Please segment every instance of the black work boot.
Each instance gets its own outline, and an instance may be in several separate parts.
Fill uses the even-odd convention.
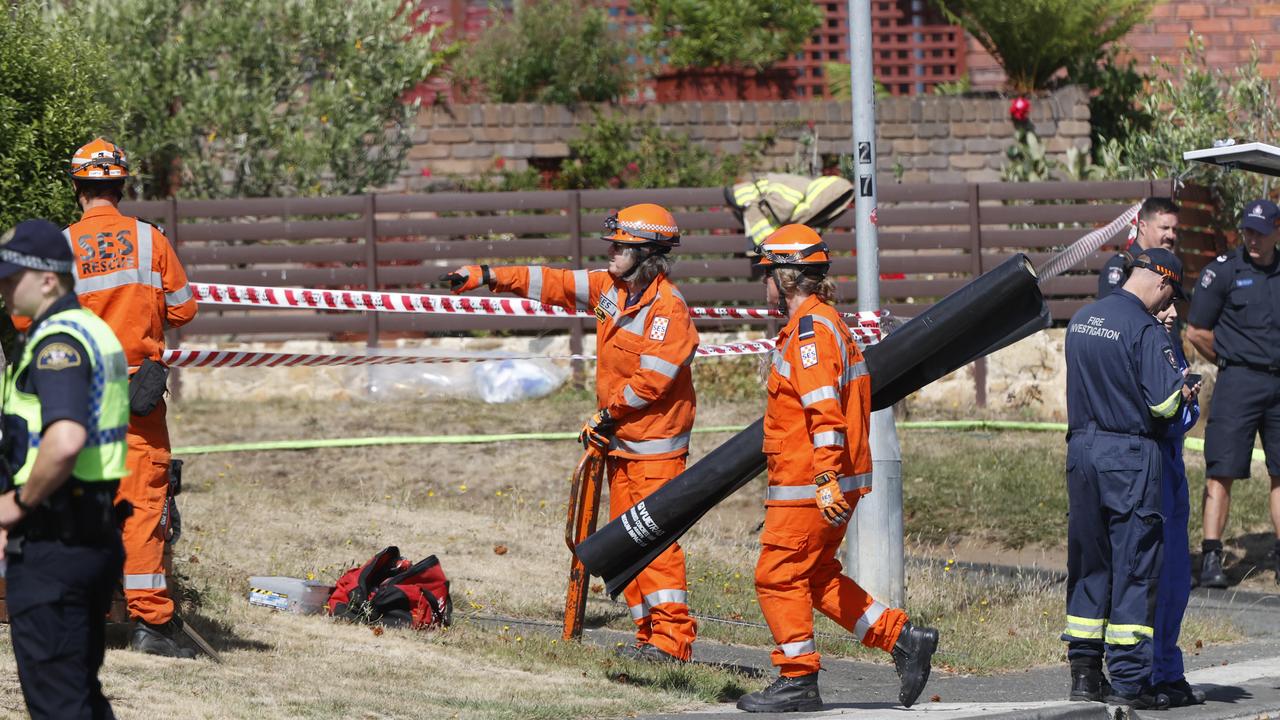
[[[780,676],[764,690],[742,696],[736,704],[739,710],[756,713],[769,712],[773,713],[788,712],[818,711],[822,706],[818,685],[818,673],[814,672],[806,675],[795,677]]]
[[[1137,710],[1167,710],[1170,706],[1170,696],[1157,692],[1154,688],[1144,687],[1135,695],[1124,695],[1113,690],[1102,700],[1109,705],[1121,705]]]
[[[140,620],[136,621],[130,640],[130,649],[147,654],[184,659],[194,659],[197,653],[195,649],[181,645],[176,638],[181,632],[181,620],[175,617],[168,622],[160,625],[153,625]]]
[[[1275,583],[1280,586],[1280,538],[1275,543],[1273,549],[1273,561],[1275,573]]]
[[[1223,570],[1222,550],[1205,550],[1202,557],[1202,565],[1200,575],[1200,586],[1214,588],[1226,588],[1230,584]]]
[[[903,626],[892,650],[895,668],[900,679],[900,690],[899,699],[903,706],[910,707],[917,699],[927,683],[931,669],[931,657],[937,650],[939,639],[938,631],[932,628],[924,627],[917,628],[908,621]]]
[[[1069,698],[1072,701],[1081,701],[1100,702],[1113,691],[1102,672],[1100,659],[1088,659],[1086,660],[1073,660],[1071,664],[1071,686]]]
[[[1168,696],[1170,708],[1203,704],[1206,699],[1206,693],[1202,690],[1197,689],[1190,685],[1184,677],[1178,681],[1170,683],[1162,683],[1156,686],[1156,693]]]
[[[651,643],[646,643],[639,646],[637,650],[637,659],[644,661],[658,663],[673,663],[682,664],[688,662],[680,658],[665,651]]]
[[[613,654],[617,657],[632,660],[638,660],[640,651],[643,645],[632,643],[619,645],[614,649]]]

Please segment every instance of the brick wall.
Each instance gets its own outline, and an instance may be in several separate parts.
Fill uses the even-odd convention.
[[[477,104],[423,109],[406,171],[388,190],[414,192],[447,182],[450,177],[472,178],[493,170],[499,159],[506,169],[518,170],[568,156],[568,141],[578,136],[580,127],[593,122],[593,109],[527,104]],[[1006,99],[923,96],[886,98],[877,102],[879,170],[905,182],[964,182],[997,180],[1013,135]],[[623,106],[611,110],[633,119],[645,118],[721,151],[741,151],[744,143],[776,128],[779,138],[766,157],[768,168],[782,169],[797,155],[799,137],[812,124],[818,154],[829,156],[852,153],[851,105],[846,101],[681,103],[661,105]],[[1086,97],[1076,88],[1067,88],[1033,103],[1032,121],[1052,154],[1061,156],[1069,147],[1088,149],[1090,124]]]
[[[1165,0],[1154,7],[1147,21],[1130,32],[1121,42],[1130,49],[1141,70],[1150,71],[1150,57],[1155,56],[1176,66],[1186,46],[1190,32],[1204,36],[1208,65],[1229,71],[1249,59],[1251,42],[1259,48],[1262,76],[1280,80],[1280,4],[1270,0]],[[971,37],[966,63],[974,90],[998,90],[1003,86],[1004,75],[997,62]]]

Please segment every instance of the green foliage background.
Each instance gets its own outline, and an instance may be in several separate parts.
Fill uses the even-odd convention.
[[[659,60],[674,68],[706,68],[722,66],[763,69],[799,50],[812,32],[824,19],[824,12],[810,0],[636,0],[636,11],[651,19],[651,29],[645,40],[645,48],[656,55]]]
[[[401,102],[403,94],[436,71],[442,58],[427,35],[408,35],[409,22],[397,0],[90,0],[76,6],[75,15],[88,28],[113,28],[109,83],[115,94],[120,140],[140,164],[140,193],[147,197],[165,196],[177,181],[177,194],[199,197],[342,194],[382,185],[394,178],[409,147],[416,105]]]
[[[1159,62],[1155,73],[1160,79],[1150,82],[1138,105],[1141,111],[1153,119],[1148,128],[1126,127],[1123,135],[1104,146],[1103,175],[1109,177],[1171,177],[1182,175],[1184,180],[1205,185],[1213,191],[1219,210],[1216,222],[1219,230],[1235,229],[1244,203],[1266,194],[1269,178],[1255,173],[1225,170],[1201,163],[1187,163],[1181,159],[1183,151],[1212,147],[1216,140],[1273,142],[1280,134],[1280,98],[1276,81],[1262,77],[1256,45],[1250,62],[1228,69],[1208,64],[1202,38],[1192,34],[1179,64]]]
[[[567,104],[614,101],[626,93],[632,77],[627,62],[628,48],[610,28],[606,12],[583,0],[543,0],[536,3],[518,4],[513,15],[492,25],[468,46],[457,67],[456,76],[462,80],[479,84],[489,99],[496,102],[527,102]]]
[[[417,104],[402,102],[405,93],[438,72],[454,48],[440,47],[432,34],[411,34],[410,20],[400,0],[87,0],[72,4],[11,1],[0,12],[0,124],[0,223],[37,215],[68,222],[77,211],[64,170],[72,151],[97,135],[107,135],[125,148],[134,167],[133,192],[142,198],[177,196],[206,198],[358,193],[394,180],[411,144]]]
[[[1136,25],[1146,19],[1155,3],[1150,0],[953,0],[937,0],[937,4],[950,21],[961,26],[995,57],[1005,71],[1010,90],[1021,95],[1048,88],[1059,70],[1076,66],[1081,60],[1096,58],[1107,44],[1124,36]]]
[[[764,148],[772,142],[772,136],[762,137],[736,154],[721,154],[693,142],[686,136],[665,131],[652,122],[627,120],[598,115],[594,124],[585,128],[581,137],[569,143],[570,155],[561,168],[559,186],[570,189],[617,187],[645,188],[704,187],[730,184],[757,165]]]
[[[70,22],[47,22],[35,3],[21,3],[15,6],[0,7],[0,232],[27,218],[41,217],[62,223],[72,221],[77,208],[66,173],[69,156],[95,133],[107,128],[114,115],[101,94],[100,76],[106,71],[99,46],[81,35]]]
[[[1046,154],[1044,144],[1029,125],[1016,128],[1002,176],[1006,181],[1069,180],[1134,180],[1176,177],[1208,187],[1213,194],[1217,207],[1212,229],[1222,233],[1236,229],[1244,203],[1268,194],[1268,178],[1255,173],[1225,170],[1208,164],[1184,162],[1182,155],[1185,151],[1212,147],[1216,141],[1233,139],[1238,142],[1271,141],[1280,135],[1280,86],[1262,75],[1256,46],[1249,62],[1229,69],[1209,65],[1202,38],[1192,33],[1177,64],[1157,60],[1151,76],[1137,73],[1132,64],[1077,71],[1080,77],[1095,80],[1100,91],[1094,102],[1108,110],[1095,122],[1092,154],[1069,151],[1064,162]],[[1104,54],[1104,63],[1115,54]]]

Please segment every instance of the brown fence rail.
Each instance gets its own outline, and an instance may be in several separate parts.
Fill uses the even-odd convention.
[[[124,204],[124,212],[162,223],[194,281],[250,285],[444,292],[435,284],[438,275],[463,263],[519,264],[540,263],[569,268],[603,267],[605,245],[597,239],[607,213],[635,202],[656,202],[672,208],[684,234],[674,274],[690,304],[760,306],[764,294],[741,253],[748,244],[719,187],[657,190],[604,190],[500,193],[375,194],[325,198],[144,201]],[[909,317],[1015,252],[1026,252],[1037,265],[1092,228],[1107,223],[1144,196],[1169,194],[1168,181],[1077,183],[892,184],[882,187],[878,212],[882,301],[892,313]],[[474,330],[570,330],[579,348],[584,321],[559,318],[525,318],[251,309],[206,305],[182,335],[291,338],[305,335],[368,339],[372,345],[391,334],[435,334]],[[1181,245],[1192,279],[1217,250],[1208,226],[1208,195],[1200,188],[1184,188]],[[1089,258],[1079,270],[1044,284],[1054,319],[1061,322],[1091,298],[1097,287],[1097,271],[1114,248],[1110,246]],[[846,212],[825,235],[837,258],[832,265],[841,298],[856,299],[853,212]],[[711,327],[726,321],[698,321]]]

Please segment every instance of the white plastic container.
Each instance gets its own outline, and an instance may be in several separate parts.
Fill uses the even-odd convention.
[[[252,604],[300,614],[314,614],[324,612],[327,601],[333,590],[333,586],[317,581],[309,581],[297,578],[274,576],[254,576],[249,578],[249,587],[248,602]]]

